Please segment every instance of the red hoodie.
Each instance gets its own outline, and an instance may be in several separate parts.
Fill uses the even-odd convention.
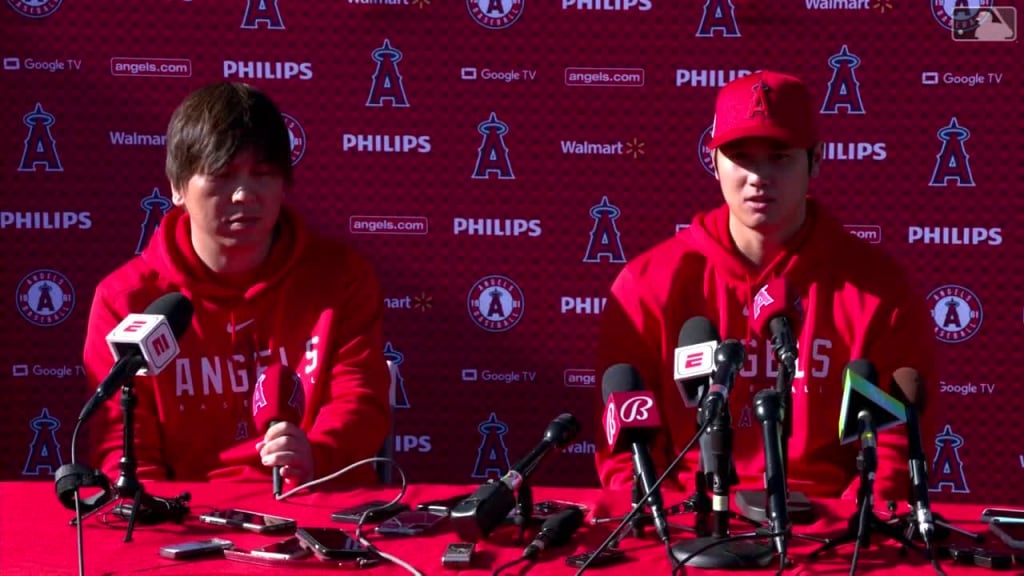
[[[722,339],[735,338],[746,343],[747,358],[729,397],[734,436],[733,454],[741,488],[763,488],[764,456],[760,428],[751,408],[756,391],[774,387],[777,365],[768,340],[755,333],[748,315],[753,294],[772,277],[783,277],[800,299],[804,320],[795,335],[800,352],[792,390],[793,430],[789,445],[789,489],[817,496],[854,497],[859,483],[856,466],[857,442],[841,446],[837,434],[843,387],[842,372],[851,359],[866,358],[877,368],[882,388],[888,390],[892,372],[899,367],[918,368],[927,383],[935,383],[934,338],[926,305],[896,261],[877,248],[851,235],[813,199],[808,200],[806,223],[776,259],[760,271],[745,262],[729,235],[727,205],[695,217],[690,228],[630,261],[615,280],[603,315],[599,351],[599,374],[615,363],[633,364],[655,397],[664,427],[651,444],[652,459],[660,473],[696,432],[696,409],[685,406],[673,380],[673,356],[681,326],[692,316],[706,316],[719,329]],[[879,434],[876,496],[906,502],[909,486],[905,432],[899,427]],[[629,453],[612,455],[606,444],[597,450],[596,462],[601,485],[614,488],[629,487],[634,472]],[[679,490],[692,485],[700,450],[694,447],[674,474]],[[931,437],[929,411],[922,415],[923,438]]]
[[[266,262],[244,280],[228,283],[205,266],[192,249],[189,215],[177,207],[167,214],[146,250],[102,280],[97,287],[90,314],[83,360],[92,389],[107,375],[114,361],[104,337],[129,313],[144,311],[156,298],[175,290],[190,298],[195,310],[190,328],[181,339],[179,357],[156,377],[136,377],[135,446],[139,479],[205,480],[268,477],[270,469],[262,464],[254,446],[265,434],[254,426],[251,407],[252,388],[259,370],[275,363],[290,366],[304,382],[306,405],[301,425],[312,445],[315,477],[321,477],[359,459],[374,456],[384,441],[390,426],[389,387],[390,379],[383,353],[383,299],[375,273],[369,262],[350,247],[318,237],[304,226],[297,214],[284,207],[277,225],[277,237]],[[93,417],[94,462],[115,479],[122,450],[122,414],[117,393]],[[372,481],[374,474],[367,465],[346,476],[347,482]]]

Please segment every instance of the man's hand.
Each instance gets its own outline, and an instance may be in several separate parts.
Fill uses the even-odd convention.
[[[305,483],[313,479],[313,462],[312,449],[306,433],[294,423],[288,422],[278,422],[267,430],[263,440],[256,444],[256,448],[260,455],[263,464],[268,467],[281,466],[281,477],[289,484],[293,485]]]

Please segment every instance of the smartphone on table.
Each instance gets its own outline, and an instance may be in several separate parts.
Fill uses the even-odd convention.
[[[260,533],[268,533],[292,530],[296,528],[296,520],[288,518],[251,511],[231,508],[233,509],[215,510],[199,516],[199,520],[206,523],[244,529]]]
[[[218,538],[210,538],[212,539],[197,540],[167,545],[160,548],[159,554],[164,557],[179,560],[221,553],[225,550],[233,547],[233,543],[229,540]]]
[[[436,514],[449,515],[452,508],[470,496],[471,495],[468,493],[442,499],[433,500],[421,503],[416,506],[416,510],[423,511],[432,512]]]
[[[296,536],[303,546],[309,548],[320,560],[340,560],[367,556],[371,553],[347,532],[339,528],[327,527],[301,527],[296,529]]]
[[[294,560],[310,555],[310,550],[304,546],[297,535],[256,549],[254,549],[250,552],[252,555],[280,560]]]
[[[1024,523],[1024,509],[1002,508],[991,507],[983,509],[981,516],[982,522],[989,522],[994,518],[999,518],[1001,522],[1019,522]]]
[[[379,500],[375,500],[344,508],[331,514],[332,521],[350,523],[358,523],[363,515],[368,512],[365,522],[375,523],[384,520],[409,509],[409,506],[403,503],[398,503],[389,505],[388,501]]]
[[[379,534],[409,536],[422,534],[432,530],[448,518],[447,514],[442,514],[426,511],[417,510],[403,512],[386,520],[377,526],[375,530]]]

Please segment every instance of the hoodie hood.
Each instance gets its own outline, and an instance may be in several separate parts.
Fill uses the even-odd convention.
[[[177,285],[188,298],[215,302],[230,306],[240,301],[254,299],[280,282],[294,266],[309,239],[309,233],[296,213],[283,205],[275,229],[276,236],[267,259],[262,265],[252,272],[229,280],[213,271],[200,260],[192,245],[190,217],[184,209],[177,206],[166,214],[142,256],[148,265],[157,270],[173,285]]]

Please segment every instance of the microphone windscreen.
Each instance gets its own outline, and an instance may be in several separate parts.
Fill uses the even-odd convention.
[[[607,403],[611,394],[621,392],[626,392],[643,391],[645,388],[641,378],[638,372],[631,364],[621,363],[609,367],[604,373],[602,380],[602,391],[605,404]]]
[[[784,317],[788,320],[791,326],[797,326],[799,315],[795,305],[796,298],[785,279],[776,277],[772,279],[759,290],[755,296],[749,312],[753,327],[756,332],[763,335],[771,334],[769,323],[774,317]]]
[[[302,381],[295,372],[286,366],[277,364],[267,367],[257,379],[254,389],[252,403],[253,417],[258,430],[266,430],[272,422],[285,421],[297,424],[301,422],[305,406],[305,397]]]
[[[685,322],[680,331],[678,338],[678,346],[683,347],[706,342],[718,342],[720,338],[719,332],[709,319],[703,316],[697,316],[689,319]]]
[[[916,369],[905,367],[894,370],[893,377],[893,385],[891,389],[893,395],[899,400],[907,404],[916,406],[919,410],[923,408],[925,401],[925,389],[921,375]]]
[[[579,431],[580,427],[578,419],[570,413],[563,413],[554,419],[545,430],[544,435],[544,439],[550,442],[559,448],[563,448],[569,444],[576,436]]]
[[[144,313],[147,314],[165,316],[176,340],[180,339],[190,326],[194,310],[191,301],[185,296],[179,292],[170,292],[153,301],[146,309]]]

